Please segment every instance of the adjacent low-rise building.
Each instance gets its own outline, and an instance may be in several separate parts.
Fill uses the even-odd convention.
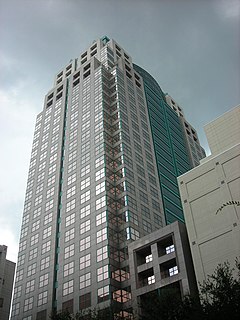
[[[240,105],[208,124],[205,129],[211,151],[211,155],[201,161],[201,164],[197,167],[179,177],[178,180],[185,218],[190,244],[197,280],[199,284],[207,279],[207,275],[211,275],[214,271],[218,264],[227,261],[234,267],[236,258],[240,256]]]
[[[135,314],[142,315],[141,306],[148,297],[149,293],[158,292],[159,294],[162,290],[171,288],[176,290],[182,297],[189,294],[195,295],[197,291],[196,283],[190,250],[188,240],[186,228],[184,224],[180,222],[175,222],[148,235],[135,241],[129,245],[129,262],[131,279],[132,297],[132,303]]]
[[[7,246],[3,245],[0,245],[0,319],[3,320],[8,320],[9,318],[12,294],[13,284],[15,269],[15,263],[6,259],[7,251]]]

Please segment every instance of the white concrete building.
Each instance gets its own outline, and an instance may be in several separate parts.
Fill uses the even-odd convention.
[[[205,130],[209,143],[212,154],[208,157],[202,160],[199,166],[180,176],[178,180],[185,216],[188,233],[197,281],[200,283],[205,280],[208,274],[212,274],[217,265],[228,260],[233,267],[236,256],[240,256],[240,105],[205,126]]]

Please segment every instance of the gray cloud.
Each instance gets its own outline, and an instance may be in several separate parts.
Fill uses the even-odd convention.
[[[120,1],[108,0],[40,0],[36,1],[26,0],[0,0],[0,52],[1,84],[0,96],[1,102],[1,121],[0,125],[1,141],[1,177],[0,189],[2,194],[1,203],[0,224],[5,233],[1,231],[0,242],[7,242],[6,233],[9,238],[9,252],[16,258],[16,245],[18,238],[33,131],[36,114],[41,111],[44,97],[51,88],[54,76],[70,59],[76,57],[90,45],[93,40],[104,35],[112,37],[128,51],[135,63],[139,64],[153,75],[164,90],[174,97],[184,109],[186,117],[198,131],[203,145],[207,146],[202,126],[240,102],[239,58],[240,40],[239,21],[239,0],[170,0],[124,0]]]

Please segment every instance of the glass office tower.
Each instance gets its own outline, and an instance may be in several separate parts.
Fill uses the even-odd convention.
[[[131,282],[128,263],[128,243],[167,225],[164,210],[166,206],[159,180],[160,165],[157,156],[155,133],[153,127],[154,109],[151,110],[145,78],[140,69],[134,67],[130,55],[113,40],[104,37],[97,40],[77,59],[72,60],[56,75],[53,88],[46,95],[43,110],[37,117],[29,171],[19,248],[18,262],[12,311],[12,319],[37,320],[47,320],[51,310],[68,310],[73,313],[90,308],[106,309],[110,306],[114,313],[126,319],[132,319],[131,298]],[[180,163],[186,170],[190,167],[181,141],[180,148],[184,155],[184,162],[173,164],[180,167]],[[175,113],[169,107],[166,112],[169,118],[173,117],[172,124],[176,125]],[[176,138],[171,135],[170,148]],[[175,183],[171,183],[171,176],[167,176],[171,188]],[[171,161],[165,156],[165,162]],[[178,211],[174,214],[178,219]],[[184,173],[180,171],[175,174]]]

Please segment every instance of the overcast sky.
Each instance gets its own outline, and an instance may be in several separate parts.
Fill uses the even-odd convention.
[[[43,108],[44,95],[52,88],[54,76],[72,58],[78,57],[94,40],[105,35],[116,40],[132,57],[134,62],[148,71],[157,80],[164,92],[168,92],[183,108],[187,119],[197,130],[203,146],[208,150],[206,139],[203,130],[204,125],[240,103],[240,0],[84,0],[0,0],[0,133],[1,137],[0,178],[0,244],[8,245],[8,259],[17,260],[18,243],[33,133],[36,116]]]

